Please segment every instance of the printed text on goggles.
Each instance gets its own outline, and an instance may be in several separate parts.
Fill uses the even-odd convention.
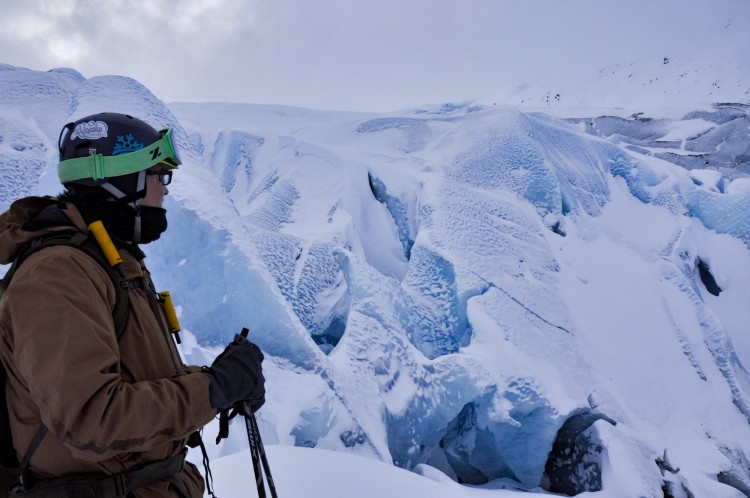
[[[64,183],[89,178],[96,180],[125,175],[142,171],[162,162],[169,161],[176,167],[182,163],[173,136],[173,131],[171,127],[159,131],[162,136],[159,140],[139,150],[115,156],[105,156],[98,154],[61,161],[58,166],[58,172],[60,183]]]

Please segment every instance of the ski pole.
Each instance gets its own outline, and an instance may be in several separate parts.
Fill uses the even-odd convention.
[[[272,498],[278,498],[277,495],[275,486],[268,461],[255,415],[253,414],[246,418],[246,425],[249,419],[249,423],[252,429],[252,433],[256,440],[256,447],[259,451],[260,458],[268,483]]]
[[[268,483],[272,498],[278,498],[263,444],[256,418],[254,413],[250,412],[248,405],[245,403],[245,410],[243,410],[252,462],[256,480],[256,485],[259,498],[266,498],[265,484],[263,473],[268,479]],[[247,328],[243,328],[240,334],[244,339],[248,337],[249,331]]]
[[[253,468],[256,479],[256,485],[259,498],[266,498],[265,486],[264,482],[263,473],[259,457],[259,450],[256,439],[251,430],[250,416],[245,415],[245,419],[249,445]]]

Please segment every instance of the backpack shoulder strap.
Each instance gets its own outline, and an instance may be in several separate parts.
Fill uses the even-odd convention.
[[[48,247],[63,245],[74,247],[85,253],[99,264],[111,279],[115,288],[116,298],[112,313],[117,339],[119,340],[126,326],[129,314],[129,306],[128,289],[133,288],[133,284],[113,268],[108,262],[97,243],[81,232],[61,232],[47,235],[36,239],[30,244],[23,248],[17,255],[6,274],[0,282],[0,300],[18,268],[30,255]]]
[[[129,304],[128,289],[134,288],[133,283],[122,276],[109,264],[97,243],[81,232],[57,232],[37,239],[19,251],[7,272],[0,282],[0,301],[3,296],[20,265],[31,255],[45,248],[60,245],[65,245],[77,248],[93,258],[105,271],[112,281],[115,288],[116,298],[112,313],[116,336],[119,340],[126,326],[129,314]],[[20,463],[16,458],[10,431],[7,408],[5,397],[5,371],[4,366],[0,364],[0,392],[3,404],[0,410],[0,464],[7,468],[17,467],[23,474],[31,458],[47,431],[46,427],[42,423]]]
[[[6,468],[15,468],[19,464],[13,443],[9,420],[9,416],[5,394],[6,392],[6,371],[4,365],[0,364],[0,394],[2,397],[0,400],[0,465]],[[0,493],[2,493],[3,489],[0,489]]]
[[[112,312],[117,339],[119,340],[125,328],[129,314],[129,303],[128,290],[134,288],[133,283],[112,267],[107,260],[98,244],[89,237],[79,232],[71,238],[69,244],[74,247],[78,248],[98,262],[108,275],[112,281],[115,288],[116,296],[115,303]]]

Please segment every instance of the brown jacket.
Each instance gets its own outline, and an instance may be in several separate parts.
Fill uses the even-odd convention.
[[[126,328],[118,342],[111,312],[116,298],[113,282],[99,264],[81,250],[67,246],[56,246],[31,254],[17,271],[0,305],[0,358],[7,371],[7,399],[14,444],[20,459],[41,424],[50,429],[30,462],[31,473],[43,479],[86,473],[119,474],[177,454],[184,448],[186,437],[212,419],[216,413],[209,403],[209,379],[195,367],[186,367],[181,361],[170,334],[165,329],[163,313],[155,314],[149,304],[147,289],[129,290],[130,312]],[[39,235],[60,229],[50,228],[35,232],[24,231],[23,226],[44,208],[57,202],[51,198],[30,197],[16,202],[0,218],[0,265],[10,262],[17,251]],[[195,467],[188,463],[177,477],[195,498],[203,495],[203,480]],[[134,491],[136,497],[178,497],[174,484],[160,481]],[[144,277],[150,282],[146,267],[125,250],[120,250],[126,278]],[[86,234],[88,229],[73,204],[63,204],[62,210],[72,226]]]

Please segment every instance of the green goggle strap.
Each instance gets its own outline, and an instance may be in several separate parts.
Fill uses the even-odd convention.
[[[105,156],[98,154],[61,161],[58,166],[58,175],[61,183],[69,182],[87,178],[98,180],[135,173],[149,168],[166,160],[170,160],[175,163],[175,168],[181,164],[172,142],[172,128],[167,128],[160,140],[142,149],[117,156]]]

